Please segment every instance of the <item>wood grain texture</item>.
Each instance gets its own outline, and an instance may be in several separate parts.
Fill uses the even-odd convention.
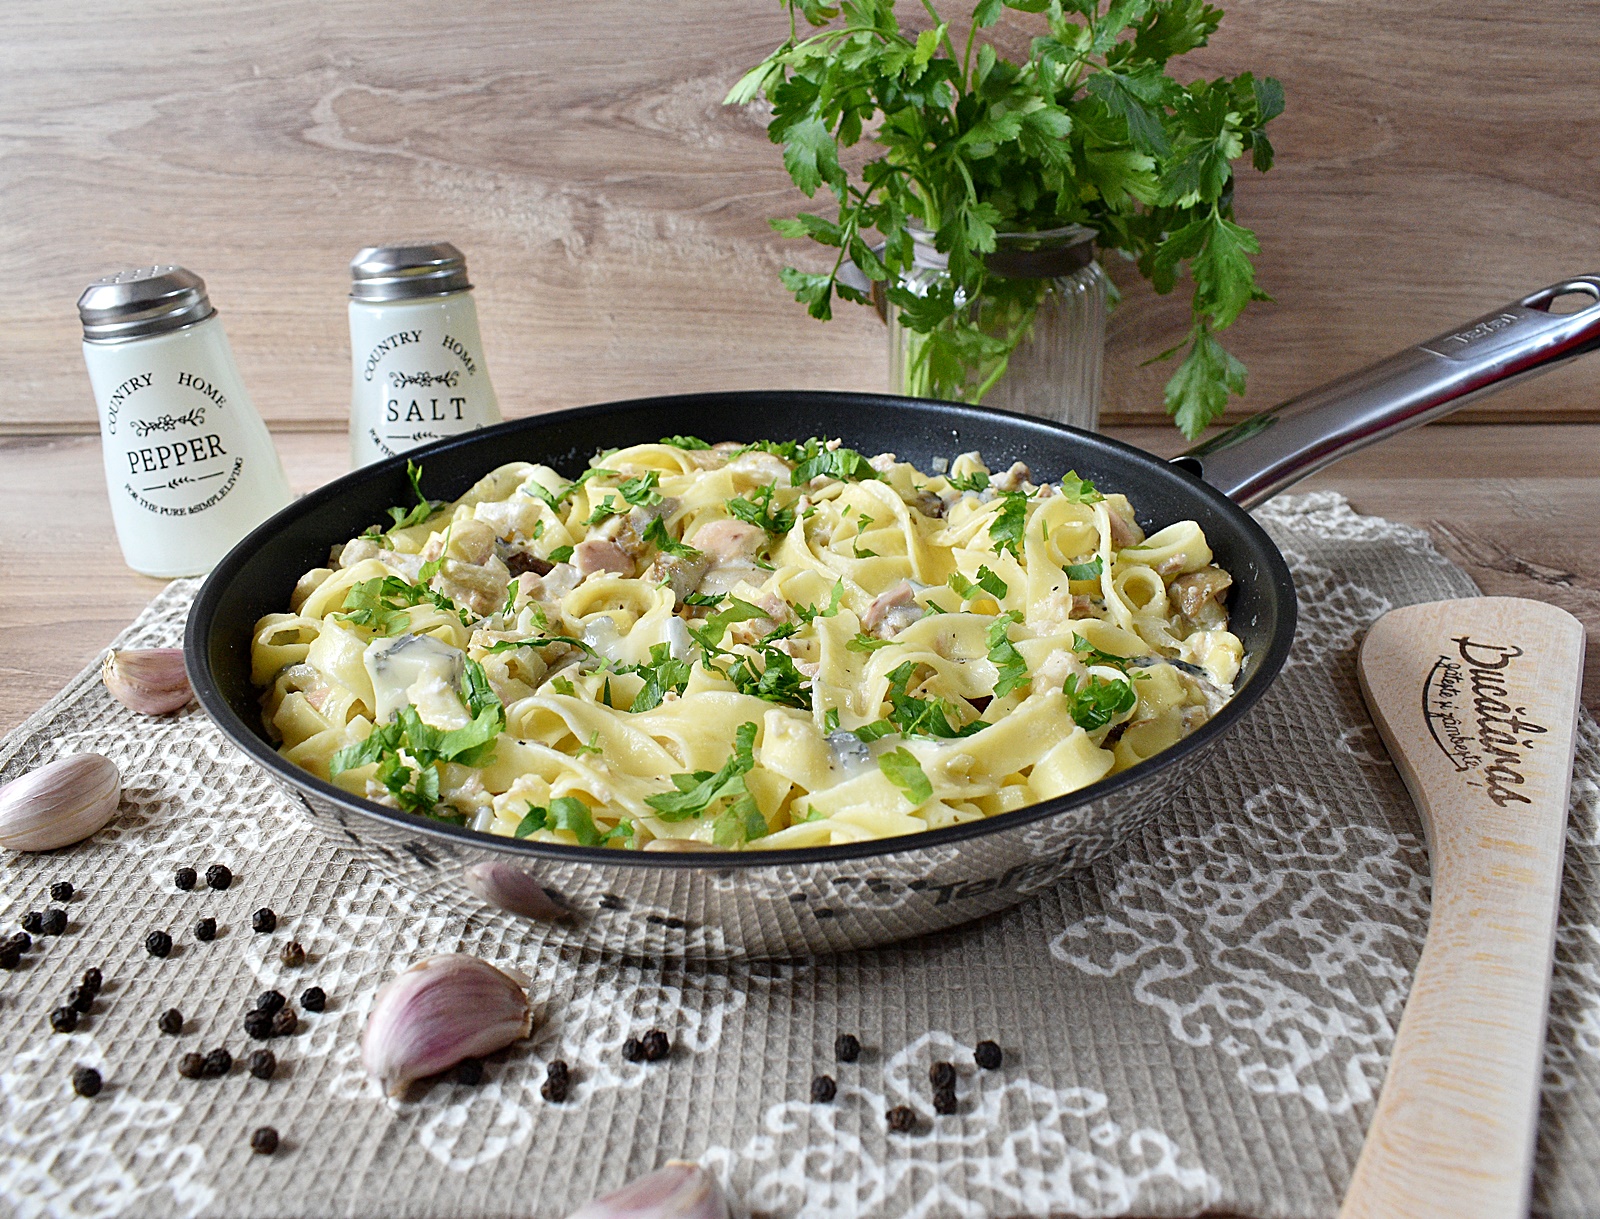
[[[1561,606],[1584,621],[1590,640],[1584,686],[1585,706],[1600,715],[1600,552],[1594,544],[1594,522],[1600,519],[1600,478],[1592,477],[1593,455],[1600,447],[1600,425],[1442,427],[1435,425],[1413,431],[1347,459],[1295,489],[1338,489],[1350,495],[1357,509],[1428,528],[1441,548],[1492,594],[1527,596]],[[0,533],[0,733],[8,732],[94,658],[163,585],[124,567],[113,535],[97,439],[57,436],[0,439],[0,502],[10,525]],[[343,435],[280,431],[275,437],[294,490],[301,494],[346,471],[349,456]],[[1168,456],[1182,441],[1167,428],[1133,428],[1115,435]],[[1537,580],[1529,572],[1555,573]]]
[[[179,260],[207,278],[259,407],[277,425],[339,429],[347,416],[346,262],[359,245],[412,233],[446,234],[466,251],[478,289],[489,366],[510,416],[646,392],[753,387],[880,388],[886,375],[883,329],[869,310],[846,309],[828,326],[809,321],[775,280],[784,261],[817,262],[818,254],[772,235],[765,219],[801,207],[755,112],[721,107],[724,89],[784,33],[776,3],[682,0],[641,25],[635,4],[392,0],[256,0],[220,6],[199,0],[13,0],[6,8],[7,73],[0,77],[0,227],[9,255],[0,271],[1,430],[22,433],[94,429],[72,302],[90,278],[123,264]],[[1252,370],[1248,410],[1267,405],[1573,271],[1591,270],[1600,201],[1586,185],[1600,148],[1588,111],[1600,85],[1600,27],[1585,1],[1384,4],[1374,0],[1230,0],[1221,33],[1179,75],[1255,69],[1284,79],[1289,108],[1273,129],[1280,167],[1240,181],[1239,212],[1262,236],[1261,282],[1278,300],[1246,314],[1231,341]],[[1112,319],[1104,402],[1109,420],[1158,417],[1166,366],[1137,367],[1183,335],[1185,305],[1155,296],[1111,260],[1127,298]],[[1469,409],[1472,418],[1600,419],[1595,370],[1583,363]],[[1029,18],[1012,16],[1011,39],[1025,40]]]
[[[1586,640],[1578,621],[1556,607],[1522,598],[1477,598],[1403,607],[1384,616],[1367,632],[1357,660],[1362,689],[1386,746],[1418,807],[1428,835],[1432,897],[1429,929],[1374,1115],[1340,1213],[1342,1219],[1509,1219],[1526,1214],[1578,707],[1578,679]]]

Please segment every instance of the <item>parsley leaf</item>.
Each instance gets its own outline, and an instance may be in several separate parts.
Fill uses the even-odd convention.
[[[854,557],[858,559],[873,557],[878,557],[877,552],[868,549],[863,551],[860,546],[860,540],[862,535],[870,525],[874,523],[875,518],[864,513],[859,513],[857,520],[857,531],[852,540],[852,552]]]
[[[957,710],[940,698],[926,699],[909,695],[908,685],[916,669],[916,663],[908,660],[889,673],[888,697],[891,707],[887,722],[904,736],[921,735],[949,739],[971,735],[989,726],[983,721],[979,720],[960,728]],[[877,725],[869,725],[855,732],[865,742],[887,734],[887,730],[879,731],[874,736],[862,736]]]
[[[818,617],[824,618],[837,616],[844,590],[843,579],[836,581],[832,591],[828,605],[824,610],[810,605],[795,605],[791,607],[798,618],[805,624],[810,624]]]
[[[1075,471],[1070,471],[1061,479],[1061,494],[1069,502],[1080,504],[1090,504],[1102,501],[1104,497],[1092,481],[1079,477]]]
[[[389,532],[409,527],[426,521],[443,501],[431,501],[423,493],[420,486],[422,467],[408,459],[407,464],[407,474],[416,502],[409,510],[398,507],[392,507],[387,510],[392,522]]]
[[[646,678],[630,709],[634,714],[653,709],[661,704],[667,691],[671,690],[680,696],[684,693],[693,671],[691,661],[672,659],[670,644],[661,643],[651,646],[649,662],[635,665],[618,667],[617,672],[637,674]]]
[[[758,727],[751,721],[739,726],[736,732],[734,752],[717,772],[698,771],[671,775],[670,780],[676,790],[647,797],[645,801],[665,821],[672,822],[701,817],[718,800],[735,798],[748,795],[743,777],[754,767],[753,746]]]
[[[750,494],[749,498],[737,497],[727,500],[725,506],[731,516],[761,528],[770,535],[777,536],[786,534],[794,527],[795,513],[793,507],[772,508],[772,502],[776,489],[776,484],[770,484]]]
[[[570,545],[564,545],[552,549],[546,559],[552,563],[557,564],[569,561],[574,553],[574,547]]]
[[[470,625],[472,620],[467,610],[457,606],[449,597],[423,586],[411,584],[395,576],[386,576],[356,583],[348,592],[337,617],[356,625],[367,626],[377,635],[390,636],[403,633],[410,628],[411,618],[405,610],[426,602],[456,616],[464,626]]]
[[[574,834],[579,845],[594,846],[602,843],[602,836],[595,826],[590,810],[583,801],[575,797],[559,797],[552,800],[548,808],[542,808],[530,802],[526,813],[513,832],[514,837],[523,838],[538,830],[567,830]]]
[[[647,506],[656,504],[661,502],[662,497],[658,489],[660,475],[658,471],[652,470],[641,476],[630,478],[621,483],[618,489],[626,502],[635,506]]]
[[[709,450],[712,446],[698,437],[681,435],[673,435],[662,439],[657,443],[689,451],[700,450]]]
[[[1063,691],[1071,718],[1087,731],[1093,731],[1110,723],[1116,716],[1131,710],[1138,699],[1131,682],[1104,679],[1091,675],[1081,684],[1077,674],[1068,674]]]
[[[988,645],[988,659],[997,666],[998,674],[993,697],[1003,698],[1029,680],[1024,659],[1010,640],[1008,632],[1010,624],[1017,619],[1012,613],[1000,616],[989,628],[987,639]]]
[[[556,644],[565,644],[577,647],[591,655],[596,654],[592,647],[580,639],[564,635],[556,635],[523,639],[498,641],[485,649],[485,654],[493,654],[510,651],[523,647],[542,648]]]
[[[829,449],[824,446],[804,458],[791,475],[791,486],[802,486],[819,477],[827,477],[845,481],[868,481],[877,479],[878,475],[868,460],[856,451],[842,447]]]
[[[592,526],[601,522],[613,515],[623,515],[627,510],[619,505],[615,496],[609,495],[601,502],[596,504],[588,518],[583,522],[587,526]]]
[[[966,492],[981,492],[989,486],[990,480],[989,474],[982,470],[977,470],[966,476],[950,475],[947,479],[950,486],[957,491]]]
[[[712,655],[725,654],[726,650],[721,645],[721,640],[728,627],[736,623],[766,616],[766,610],[737,598],[730,598],[731,603],[728,608],[708,616],[700,626],[688,626],[689,633],[701,647],[706,667],[710,667],[709,659]]]
[[[592,732],[587,743],[577,746],[574,752],[574,757],[581,757],[587,755],[603,755],[603,749],[598,743],[600,734],[598,729]]]
[[[764,665],[758,672],[750,655],[740,656],[725,674],[739,692],[781,705],[787,705],[809,710],[811,706],[811,689],[789,655],[774,647],[763,646],[756,650]]]
[[[1025,492],[1001,492],[1004,500],[1000,510],[990,522],[989,535],[994,544],[993,551],[998,554],[1008,550],[1016,557],[1020,558],[1026,520],[1027,496]]]
[[[965,600],[973,599],[978,592],[986,592],[997,600],[1003,599],[1008,595],[1009,587],[1003,579],[986,565],[979,565],[977,581],[971,581],[959,572],[953,573],[947,582],[948,586]]]
[[[847,643],[848,650],[865,653],[870,653],[884,647],[893,646],[894,640],[881,639],[865,633],[858,632],[856,636]]]
[[[1103,574],[1103,561],[1101,555],[1096,555],[1090,562],[1075,564],[1066,564],[1063,569],[1069,580],[1090,580],[1097,579]]]
[[[661,552],[692,560],[701,557],[700,551],[671,537],[661,517],[654,517],[643,533],[643,540],[653,545]]]
[[[881,773],[903,792],[914,808],[918,807],[931,798],[933,791],[932,784],[914,756],[904,746],[878,757],[878,763]]]

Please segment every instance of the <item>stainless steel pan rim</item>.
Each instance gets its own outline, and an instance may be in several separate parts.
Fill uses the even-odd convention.
[[[1026,825],[1093,802],[1143,781],[1146,777],[1208,747],[1244,717],[1264,695],[1290,653],[1296,622],[1296,599],[1289,569],[1266,532],[1226,496],[1178,466],[1164,466],[1142,450],[1114,439],[1048,421],[994,409],[938,401],[831,391],[731,391],[722,393],[673,395],[600,404],[520,419],[427,446],[338,478],[294,503],[250,533],[210,574],[191,608],[185,640],[186,664],[200,705],[230,740],[289,789],[306,788],[344,809],[410,832],[470,846],[492,845],[497,851],[544,861],[672,870],[755,869],[784,864],[843,862],[956,843]],[[353,480],[391,478],[404,471],[408,460],[426,465],[428,457],[468,445],[477,448],[496,436],[515,436],[654,407],[665,414],[688,405],[726,404],[757,405],[777,397],[845,409],[903,410],[919,421],[990,417],[1014,420],[1058,434],[1064,448],[1108,448],[1189,484],[1188,490],[1250,534],[1271,567],[1259,576],[1276,586],[1281,617],[1265,651],[1247,656],[1237,692],[1211,721],[1158,755],[1074,793],[1006,813],[945,828],[860,843],[777,850],[643,852],[531,842],[451,825],[360,798],[283,759],[223,695],[213,677],[207,649],[220,593],[249,556],[287,520],[344,496]],[[548,464],[569,464],[576,454],[560,453],[543,458]]]

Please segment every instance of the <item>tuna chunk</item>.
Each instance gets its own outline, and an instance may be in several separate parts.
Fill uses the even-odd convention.
[[[633,576],[635,569],[634,561],[618,543],[607,540],[590,540],[579,543],[574,549],[571,562],[585,578],[598,572],[609,572],[625,576]]]
[[[881,638],[891,638],[921,617],[921,611],[914,601],[915,590],[908,581],[903,580],[874,599],[863,616],[862,623],[864,628]]]
[[[766,532],[758,526],[735,519],[724,519],[709,523],[696,531],[689,544],[709,556],[714,564],[720,565],[749,560],[759,551],[766,538]]]

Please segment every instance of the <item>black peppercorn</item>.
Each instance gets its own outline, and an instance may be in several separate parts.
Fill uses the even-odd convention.
[[[86,987],[81,985],[70,992],[68,998],[68,1005],[78,1012],[86,1015],[90,1010],[94,1001],[95,992]]]
[[[74,886],[69,882],[59,881],[52,884],[49,891],[53,901],[64,902],[70,901],[74,893]]]
[[[158,1029],[163,1033],[169,1035],[176,1035],[180,1033],[183,1025],[183,1018],[181,1012],[177,1009],[173,1008],[166,1010],[159,1015],[157,1021]]]
[[[40,930],[45,934],[52,935],[61,935],[66,931],[68,920],[67,913],[58,907],[51,907],[45,911],[42,918]]]
[[[956,1113],[958,1108],[958,1101],[954,1086],[950,1087],[942,1087],[935,1090],[933,1098],[933,1106],[936,1113],[942,1115],[950,1115]]]
[[[78,1095],[88,1098],[96,1096],[102,1090],[102,1079],[98,1071],[92,1068],[79,1066],[73,1069],[71,1076],[72,1087]]]
[[[230,869],[224,865],[215,864],[208,867],[205,876],[206,885],[214,890],[221,891],[228,889],[232,882],[233,877]]]
[[[20,953],[26,952],[32,948],[33,944],[31,936],[26,931],[17,931],[4,942],[4,946],[13,947]]]
[[[271,1032],[273,1036],[287,1036],[293,1034],[296,1030],[298,1022],[296,1013],[292,1007],[285,1007],[271,1017]]]
[[[179,1059],[177,1067],[178,1073],[185,1078],[194,1079],[201,1078],[205,1071],[205,1058],[198,1053],[191,1052],[185,1054]]]
[[[207,916],[197,921],[193,933],[196,939],[203,942],[208,942],[214,940],[217,928],[216,919]]]
[[[647,1031],[642,1039],[641,1044],[644,1060],[654,1062],[666,1058],[670,1052],[670,1043],[666,1034],[657,1028]]]
[[[857,1038],[850,1034],[840,1034],[836,1039],[834,1046],[835,1056],[838,1061],[849,1063],[857,1061],[860,1055],[861,1047]]]
[[[167,932],[159,930],[150,932],[145,941],[145,946],[149,955],[163,959],[168,956],[172,948],[172,938]]]
[[[837,1087],[833,1078],[824,1074],[816,1077],[812,1080],[810,1090],[810,1098],[813,1103],[829,1103],[833,1101],[836,1095]]]
[[[248,1070],[251,1076],[263,1080],[269,1080],[274,1076],[276,1068],[276,1059],[272,1051],[268,1049],[259,1049],[252,1052],[246,1060]]]
[[[981,1068],[987,1070],[996,1070],[1002,1065],[1003,1055],[1000,1047],[993,1040],[985,1040],[978,1043],[974,1051],[974,1058],[977,1065]]]
[[[642,1043],[638,1038],[630,1037],[624,1041],[621,1051],[623,1058],[629,1062],[638,1062],[643,1060],[645,1056]]]
[[[277,923],[276,913],[269,908],[264,907],[257,910],[252,914],[251,923],[253,930],[259,934],[270,933],[275,930]]]
[[[219,1077],[227,1075],[232,1068],[233,1062],[231,1055],[225,1048],[216,1048],[206,1054],[203,1063],[203,1074],[208,1077]]]
[[[322,988],[313,986],[303,991],[300,997],[300,1004],[303,1010],[316,1013],[324,1011],[326,1004],[326,995]]]
[[[0,968],[8,971],[17,969],[21,962],[21,950],[13,944],[8,943],[0,946]]]
[[[103,972],[98,968],[92,967],[84,971],[81,980],[81,985],[89,989],[94,993],[98,994],[103,986]]]
[[[70,1033],[76,1028],[80,1014],[70,1006],[63,1006],[55,1009],[50,1013],[49,1021],[53,1031],[60,1033]]]
[[[275,990],[267,990],[258,995],[254,1005],[256,1009],[266,1012],[269,1016],[281,1010],[286,1004],[285,995]]]
[[[917,1127],[917,1117],[915,1111],[907,1106],[897,1106],[888,1110],[886,1114],[886,1121],[889,1131],[899,1133],[913,1133]]]
[[[305,948],[297,941],[291,941],[280,950],[280,959],[286,967],[295,968],[304,964],[306,957]]]
[[[42,933],[43,925],[43,913],[38,911],[29,911],[21,918],[21,925],[24,931],[36,934]]]
[[[547,1101],[553,1103],[561,1103],[567,1100],[569,1088],[569,1080],[566,1075],[547,1078],[540,1087],[540,1094]]]
[[[453,1071],[454,1081],[459,1084],[469,1086],[474,1086],[480,1083],[483,1077],[483,1066],[480,1060],[473,1058],[466,1058],[456,1064]]]
[[[555,1059],[547,1065],[547,1080],[560,1080],[563,1085],[570,1081],[570,1070],[568,1064],[563,1059]]]
[[[195,869],[186,866],[176,869],[174,876],[174,884],[180,891],[192,891],[196,886],[198,878]]]
[[[259,1008],[252,1010],[245,1015],[243,1023],[247,1035],[256,1040],[267,1040],[272,1034],[272,1013]]]
[[[279,1144],[279,1136],[277,1131],[268,1125],[255,1129],[251,1136],[250,1143],[252,1151],[257,1154],[268,1155],[274,1154]]]
[[[953,1064],[946,1062],[935,1062],[930,1069],[930,1081],[935,1089],[951,1088],[955,1086],[957,1076]]]

